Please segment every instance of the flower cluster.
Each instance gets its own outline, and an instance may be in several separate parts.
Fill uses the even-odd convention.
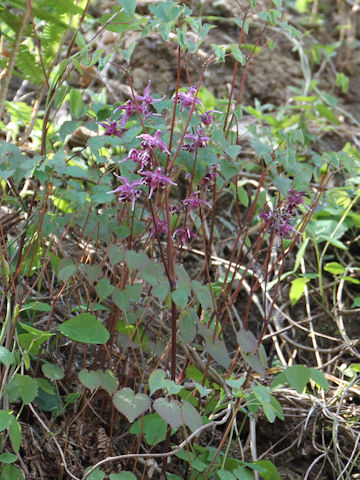
[[[144,176],[143,182],[149,185],[150,188],[149,193],[149,200],[152,195],[154,190],[158,187],[165,188],[167,184],[177,185],[172,179],[164,174],[161,167],[157,167],[154,172],[150,171],[140,172],[140,174]]]
[[[118,107],[114,110],[114,113],[119,110],[123,110],[123,114],[119,121],[107,122],[98,122],[105,130],[104,136],[114,135],[121,138],[127,130],[125,127],[127,122],[136,111],[136,105],[132,100],[128,100],[125,104]],[[162,101],[165,97],[159,99],[155,99],[151,94],[151,82],[149,81],[148,86],[144,90],[143,95],[136,95],[135,97],[137,101],[141,102],[138,106],[141,113],[145,115],[145,118],[147,118],[151,115],[156,115],[149,110],[149,106],[155,103]]]
[[[187,134],[186,133],[185,138],[192,141],[192,143],[188,144],[184,144],[182,148],[184,150],[197,153],[198,148],[202,148],[207,147],[208,142],[211,138],[208,136],[204,134],[204,130],[201,128],[195,133],[197,134]]]
[[[217,170],[219,166],[217,163],[216,165],[208,166],[207,169],[206,173],[199,183],[199,186],[206,189],[207,191],[210,187],[210,186],[214,184],[219,173]]]
[[[171,156],[169,148],[162,138],[162,131],[158,129],[153,134],[143,133],[137,136],[140,141],[140,147],[131,149],[126,158],[122,159],[119,163],[131,160],[138,165],[136,172],[142,178],[131,182],[128,178],[115,174],[117,178],[121,181],[121,185],[109,192],[116,195],[119,203],[130,202],[133,210],[136,202],[144,192],[144,185],[149,186],[148,198],[151,199],[156,189],[165,188],[169,185],[177,185],[158,164],[154,167],[155,160],[154,149]],[[181,149],[191,152],[196,156],[198,149],[207,147],[211,137],[207,135],[204,129],[214,122],[214,114],[219,112],[215,110],[204,111],[204,106],[200,99],[196,97],[197,88],[193,86],[188,88],[186,92],[179,92],[177,98],[181,111],[195,107],[195,114],[199,115],[204,128],[200,127],[185,135],[185,143]],[[151,93],[151,83],[149,82],[142,95],[135,95],[136,105],[131,99],[116,109],[123,112],[119,122],[100,123],[106,130],[105,135],[115,135],[121,137],[126,131],[126,124],[131,117],[138,109],[146,118],[150,115],[155,115],[148,110],[153,104],[162,101],[164,97],[155,100]],[[186,211],[192,216],[193,212],[202,205],[211,208],[210,204],[200,196],[200,189],[181,201],[179,206],[169,206],[170,214],[180,213]],[[215,181],[218,174],[216,165],[208,167],[205,175],[198,184],[202,191],[207,190]],[[186,226],[176,228],[172,237],[178,239],[180,243],[184,244],[188,241],[198,236]],[[150,239],[157,234],[169,234],[169,227],[167,221],[155,217],[153,227],[150,233]]]
[[[190,196],[181,201],[185,208],[188,208],[191,213],[192,213],[194,209],[199,207],[202,204],[207,206],[210,208],[212,208],[210,204],[204,200],[198,197],[199,191],[195,191]]]
[[[290,189],[288,195],[287,199],[277,208],[272,211],[266,212],[259,215],[260,217],[264,219],[267,229],[274,230],[275,234],[281,237],[284,237],[295,231],[295,232],[300,233],[290,224],[290,220],[296,215],[296,209],[299,204],[304,204],[303,196],[307,194],[304,192],[297,192],[293,189]]]
[[[117,120],[112,122],[106,122],[108,123],[103,122],[99,122],[99,123],[105,130],[104,136],[110,136],[114,135],[120,138],[123,136],[127,129],[119,127]]]
[[[142,180],[137,180],[131,183],[127,177],[120,176],[115,173],[114,175],[124,183],[115,189],[106,193],[112,193],[117,195],[119,204],[120,203],[131,201],[132,205],[132,210],[134,210],[136,200],[142,195],[142,191],[139,187],[144,184]]]
[[[195,239],[199,237],[187,227],[182,227],[177,229],[176,229],[173,235],[173,238],[179,237],[181,241],[181,243],[185,245],[188,239],[189,241],[192,237],[193,238]]]
[[[159,236],[161,233],[166,234],[168,233],[168,223],[166,220],[162,220],[158,218],[155,218],[155,224],[150,233],[150,239],[156,235],[156,232]]]
[[[197,90],[196,86],[192,86],[187,88],[187,92],[179,92],[177,97],[177,101],[180,105],[181,111],[191,108],[194,103],[194,102],[204,108],[204,106],[199,98],[195,98],[195,94]]]

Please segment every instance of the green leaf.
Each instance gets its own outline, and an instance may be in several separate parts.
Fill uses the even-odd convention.
[[[118,0],[119,4],[123,7],[125,11],[128,15],[132,15],[135,13],[136,5],[136,0]]]
[[[46,303],[42,302],[32,301],[30,302],[26,302],[22,307],[20,311],[22,312],[28,310],[40,311],[49,312],[51,311],[51,306]]]
[[[260,374],[262,377],[265,376],[266,370],[264,365],[260,358],[259,353],[255,354],[250,353],[248,354],[243,354],[244,360],[248,363],[250,367]]]
[[[7,367],[15,363],[15,358],[11,352],[6,348],[2,346],[0,346],[0,362],[6,366]]]
[[[258,460],[260,461],[255,461],[254,464],[255,465],[261,466],[265,471],[266,472],[262,471],[259,472],[260,476],[266,480],[280,480],[281,478],[279,473],[277,469],[273,463],[271,461],[267,460]]]
[[[130,429],[130,434],[138,434],[142,433],[145,435],[145,439],[148,444],[153,446],[158,444],[165,440],[168,424],[156,413],[147,415],[142,419],[137,420]]]
[[[18,321],[20,322],[17,323],[25,330],[31,334],[32,339],[36,340],[41,338],[44,342],[45,341],[53,336],[54,334],[52,333],[37,329],[34,327],[23,322]]]
[[[177,453],[176,454],[177,457],[191,464],[191,468],[193,471],[193,469],[197,471],[198,472],[202,472],[208,468],[209,464],[202,461],[198,459],[196,455],[188,450],[183,449]],[[196,474],[196,478],[202,478],[197,475]],[[203,459],[207,462],[207,457]]]
[[[100,377],[101,381],[101,387],[104,389],[111,395],[116,391],[118,387],[118,383],[119,383],[113,372],[109,370],[105,370],[105,371],[98,370],[97,372]]]
[[[84,108],[88,109],[87,108],[84,104],[82,97],[82,94],[80,90],[72,88],[70,91],[70,109],[72,116],[79,119],[84,112]]]
[[[110,261],[113,266],[123,261],[125,257],[125,251],[117,246],[113,244],[112,243],[109,247],[109,255]]]
[[[356,308],[360,306],[360,297],[356,297],[353,302],[351,306],[351,308]]]
[[[343,93],[347,93],[349,86],[349,77],[342,73],[337,73],[336,76],[336,86],[341,87]]]
[[[230,145],[225,149],[225,153],[230,156],[232,160],[235,160],[238,155],[240,154],[241,150],[241,146],[239,145]]]
[[[306,249],[307,246],[310,240],[310,239],[308,236],[302,243],[296,255],[296,259],[295,264],[293,271],[294,272],[296,272],[300,265],[301,261],[304,256]]]
[[[185,344],[190,344],[195,338],[197,331],[196,325],[196,321],[193,315],[196,312],[190,311],[186,311],[180,318],[178,324],[179,331],[181,338]]]
[[[328,120],[332,123],[336,125],[339,125],[340,123],[337,117],[329,108],[322,104],[320,104],[316,106],[316,108],[320,115]]]
[[[16,466],[9,464],[5,464],[1,471],[0,480],[24,480],[23,474],[21,472]]]
[[[150,394],[152,394],[156,391],[160,389],[166,389],[169,395],[175,394],[180,392],[182,388],[181,385],[177,385],[173,380],[165,379],[166,375],[165,371],[158,369],[151,373],[149,380]]]
[[[98,294],[100,302],[106,298],[111,295],[115,287],[114,287],[108,279],[104,278],[100,280],[99,281],[95,288],[97,294]]]
[[[221,171],[226,181],[230,180],[232,177],[238,174],[240,167],[240,166],[235,163],[234,162],[223,159],[220,163],[221,167]]]
[[[151,395],[157,390],[165,388],[165,380],[166,374],[164,370],[163,370],[158,369],[153,371],[150,375],[149,380],[150,393]]]
[[[176,290],[172,291],[171,296],[177,307],[178,307],[184,310],[187,305],[188,299],[188,290],[177,288]]]
[[[276,416],[282,420],[284,420],[284,415],[283,410],[280,404],[277,399],[273,396],[271,396],[270,402],[272,410],[273,410]]]
[[[104,472],[99,469],[95,469],[88,477],[87,476],[88,480],[103,480],[103,479],[105,476],[105,472]],[[91,466],[85,469],[85,473],[92,467]]]
[[[277,388],[278,386],[279,388],[287,384],[287,380],[283,372],[282,372],[278,374],[277,374],[272,381],[270,387],[272,390]]]
[[[16,462],[18,459],[16,455],[12,453],[3,453],[1,454],[0,455],[0,463],[3,463],[8,464]]]
[[[203,422],[201,416],[197,410],[189,402],[185,401],[182,406],[182,412],[185,424],[189,429],[193,432],[199,428],[203,425]]]
[[[210,309],[211,311],[213,308],[213,304],[209,288],[209,285],[202,285],[199,281],[193,280],[191,282],[191,287],[193,290],[200,303],[204,310]]]
[[[88,371],[87,369],[83,369],[79,372],[78,376],[81,383],[93,393],[93,391],[100,387],[102,383],[102,381],[101,377],[97,371]]]
[[[164,398],[159,398],[154,401],[153,406],[155,410],[161,418],[167,422],[173,429],[177,429],[179,427],[183,424],[183,418],[181,413],[181,409],[179,405],[176,401],[172,400],[168,400]]]
[[[121,473],[117,474],[110,474],[110,480],[137,480],[135,475],[131,472],[123,471]]]
[[[73,340],[88,344],[104,344],[109,340],[110,334],[107,329],[103,326],[101,322],[97,320],[95,316],[89,313],[83,313],[66,321],[59,327],[60,332],[64,335]]]
[[[142,251],[136,252],[137,251],[128,250],[126,253],[126,261],[131,272],[137,270],[141,271],[146,269],[148,267],[150,260],[146,253],[147,252]]]
[[[86,274],[88,277],[91,283],[95,283],[102,275],[102,270],[100,266],[98,265],[85,265],[84,267]]]
[[[248,330],[242,329],[238,332],[237,337],[237,339],[239,344],[245,353],[255,353],[258,347],[258,342],[254,334],[250,331]]]
[[[58,275],[57,275],[59,280],[65,283],[68,281],[71,276],[75,274],[77,270],[77,266],[70,260],[72,259],[64,259],[60,261],[58,269]]]
[[[270,396],[271,396],[267,388],[263,386],[258,384],[259,385],[252,385],[252,390],[256,397],[259,401],[261,404],[270,402]]]
[[[324,266],[324,270],[333,274],[333,275],[337,275],[345,273],[346,270],[344,266],[337,262],[329,262]]]
[[[9,401],[13,402],[20,398],[23,402],[26,405],[32,402],[36,397],[38,393],[38,384],[31,376],[25,375],[15,374],[8,384],[4,387],[9,397]]]
[[[302,296],[304,292],[305,288],[305,286],[310,280],[311,279],[301,277],[294,280],[292,282],[289,295],[290,300],[292,305],[295,305]]]
[[[299,394],[303,392],[309,380],[311,375],[311,371],[308,367],[301,365],[295,365],[285,369],[283,373],[285,377],[288,382]]]
[[[240,466],[233,470],[233,474],[235,475],[236,479],[241,480],[254,480],[254,477],[252,473],[246,468],[242,466]]]
[[[65,377],[64,376],[64,372],[62,368],[56,365],[48,363],[44,363],[41,368],[44,375],[48,378],[53,381],[56,380],[60,380]]]
[[[231,388],[236,390],[240,390],[245,381],[245,377],[241,377],[240,379],[235,379],[237,380],[232,379],[228,379],[226,380],[226,384]]]
[[[44,379],[38,377],[37,381],[39,385],[39,390],[38,394],[35,399],[35,401],[40,408],[45,412],[51,412],[55,415],[60,413],[62,409],[62,405],[60,403],[60,399],[59,395],[57,391],[51,383]]]
[[[22,438],[22,432],[21,425],[15,419],[11,424],[9,428],[10,440],[11,438],[12,445],[15,452],[19,452],[20,447]]]
[[[329,386],[328,381],[325,376],[323,372],[315,368],[310,368],[310,377],[314,382],[325,390],[329,390]]]
[[[9,427],[11,424],[15,419],[11,412],[9,411],[4,410],[0,410],[0,431],[2,431]]]
[[[150,407],[150,400],[148,396],[144,394],[138,393],[136,396],[131,388],[126,387],[121,389],[116,392],[113,398],[113,402],[116,408],[127,418],[130,423],[133,423],[135,419],[147,411]]]
[[[244,54],[241,51],[238,45],[234,44],[230,44],[229,46],[232,53],[235,58],[241,65],[245,65],[246,63],[246,58]]]
[[[216,473],[219,479],[222,480],[236,480],[236,478],[232,473],[228,471],[223,469],[218,469]]]
[[[204,336],[206,347],[206,352],[216,361],[225,368],[229,368],[231,361],[229,354],[225,345],[224,341],[217,337],[213,341],[213,334],[208,335]]]

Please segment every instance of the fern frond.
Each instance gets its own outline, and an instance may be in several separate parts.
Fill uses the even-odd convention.
[[[44,76],[40,65],[38,60],[33,53],[31,53],[25,44],[20,45],[18,54],[16,60],[16,67],[21,70],[22,76],[28,79],[31,83],[36,84],[42,84],[44,81]]]
[[[43,58],[46,66],[49,67],[52,62],[55,58],[57,54],[62,36],[66,33],[67,29],[59,24],[50,23],[45,25],[41,39]]]
[[[12,30],[16,33],[18,31],[21,21],[21,17],[17,15],[12,14],[9,10],[0,5],[0,22],[5,24]],[[24,33],[24,35],[28,36],[32,36],[33,33],[30,25],[29,25],[25,28]]]
[[[65,14],[70,15],[83,14],[83,9],[74,4],[74,0],[46,0],[46,3],[42,0],[37,0],[36,4],[42,7],[46,4],[46,8],[51,12],[58,15]]]

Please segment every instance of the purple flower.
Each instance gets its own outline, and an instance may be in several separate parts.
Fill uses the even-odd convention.
[[[155,99],[155,98],[151,96],[151,81],[149,81],[148,85],[144,90],[143,92],[143,96],[139,95],[136,95],[136,100],[138,100],[142,102],[148,106],[149,105],[160,102],[166,97],[164,96],[158,99]]]
[[[162,133],[161,130],[157,130],[153,136],[149,134],[142,134],[137,137],[137,138],[141,138],[143,139],[141,143],[141,145],[145,148],[149,148],[151,149],[158,148],[162,151],[166,153],[170,154],[170,152],[167,147],[164,141],[161,140],[160,137]]]
[[[259,217],[264,219],[266,224],[270,224],[273,216],[273,214],[270,210],[269,212],[265,212],[259,215]]]
[[[109,122],[107,123],[103,122],[99,122],[99,123],[105,130],[104,136],[109,136],[114,135],[120,138],[125,134],[126,129],[122,128],[118,129],[118,125],[117,121],[113,121],[115,122]]]
[[[307,192],[297,192],[293,189],[291,188],[288,193],[288,197],[285,203],[286,203],[286,208],[291,216],[294,216],[297,205],[301,204],[305,205],[302,197],[307,194],[305,193]]]
[[[139,164],[140,168],[139,167],[139,172],[146,168],[147,169],[152,169],[153,167],[150,150],[148,149],[142,150],[132,149],[129,153],[128,157],[127,157],[118,163],[122,163],[130,159]]]
[[[216,170],[218,166],[217,164],[206,168],[208,169],[204,177],[200,180],[199,185],[208,189],[213,182],[215,182],[216,178],[219,174]]]
[[[158,234],[162,233],[167,234],[168,232],[168,224],[166,220],[162,220],[157,218],[155,218],[155,223],[156,227],[155,229],[155,225],[152,229],[150,233],[150,238],[151,238],[156,235],[156,230]]]
[[[190,212],[191,212],[202,204],[206,205],[210,208],[212,208],[210,204],[204,200],[198,197],[199,191],[198,191],[191,194],[190,197],[185,198],[182,202],[184,206],[189,208]]]
[[[124,113],[120,120],[120,124],[121,126],[125,126],[128,120],[133,114],[136,110],[136,107],[134,103],[130,100],[128,100],[126,104],[123,105],[116,108],[114,112],[118,111],[119,110],[124,110]]]
[[[213,113],[221,113],[220,111],[214,110],[209,110],[200,115],[202,123],[205,125],[209,125],[213,123],[214,122],[214,118],[212,114]]]
[[[192,151],[197,151],[198,148],[203,148],[207,146],[207,142],[212,138],[208,137],[210,136],[204,135],[204,131],[202,128],[198,128],[200,129],[195,133],[197,134],[188,134],[183,137],[190,140],[194,143],[190,144],[184,144],[182,148],[183,150]]]
[[[182,111],[193,106],[194,102],[198,104],[202,107],[204,108],[203,104],[202,103],[199,98],[195,98],[194,94],[196,93],[197,88],[194,86],[187,88],[187,93],[183,92],[179,92],[178,95],[177,100],[181,105],[181,111]]]
[[[287,236],[292,232],[300,233],[290,224],[290,219],[296,215],[296,207],[300,204],[304,204],[304,201],[302,197],[307,193],[303,192],[297,192],[293,189],[289,189],[288,198],[280,204],[277,208],[272,211],[265,212],[259,215],[259,217],[264,219],[267,229],[272,230],[281,237]]]
[[[192,238],[198,238],[198,237],[195,233],[190,231],[190,229],[186,227],[182,227],[175,230],[173,237],[174,238],[177,236],[179,236],[181,240],[181,242],[185,245],[188,240]]]
[[[180,214],[180,210],[178,206],[176,205],[170,205],[169,207],[169,211],[170,215]]]
[[[285,211],[285,215],[280,211],[276,209],[276,210],[263,213],[258,216],[262,218],[266,221],[265,222],[267,229],[272,229],[275,233],[281,237],[283,237],[287,235],[293,231],[297,231],[289,224],[290,218]]]
[[[177,185],[176,183],[172,181],[172,179],[164,174],[161,167],[157,167],[154,172],[148,171],[144,172],[140,172],[140,174],[146,177],[144,181],[150,186],[149,199],[152,195],[154,190],[158,187],[164,188],[167,184],[171,184],[175,186]]]
[[[121,203],[131,201],[132,203],[132,210],[134,210],[135,202],[142,194],[142,190],[137,188],[144,184],[142,180],[138,180],[131,183],[128,178],[120,176],[115,173],[114,175],[122,181],[124,184],[119,186],[115,189],[106,193],[111,193],[118,194],[118,202]]]

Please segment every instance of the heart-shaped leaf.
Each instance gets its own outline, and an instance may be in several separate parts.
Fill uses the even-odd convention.
[[[54,364],[47,363],[41,366],[41,368],[44,375],[52,381],[57,380],[64,378],[64,373],[63,369],[59,366]]]
[[[159,415],[164,420],[175,430],[183,424],[183,418],[181,412],[180,406],[176,401],[172,400],[168,401],[168,400],[164,398],[160,398],[155,400],[153,405],[155,410]]]
[[[103,344],[107,342],[110,336],[110,334],[100,321],[97,320],[95,316],[89,313],[83,313],[66,321],[59,327],[61,333],[71,339],[80,342],[90,344]]]
[[[150,408],[150,400],[148,396],[144,394],[139,393],[135,395],[132,389],[126,387],[121,389],[116,392],[113,398],[113,402],[116,408],[128,419],[130,423],[133,423],[135,419],[145,412]]]
[[[182,411],[185,423],[192,432],[193,432],[199,428],[203,425],[203,422],[201,416],[194,406],[190,404],[191,403],[185,401],[182,407]]]
[[[108,297],[113,292],[115,288],[107,278],[102,278],[104,279],[99,280],[95,288],[100,300],[101,301]]]
[[[110,370],[106,370],[104,371],[98,370],[97,372],[100,378],[101,382],[101,387],[103,388],[111,395],[117,390],[118,386],[118,381],[115,376]]]
[[[221,365],[226,368],[230,367],[231,360],[228,352],[224,342],[217,337],[214,340],[212,335],[205,335],[204,338],[206,346],[206,350],[213,358],[216,361]]]
[[[254,334],[250,331],[248,330],[242,329],[238,332],[237,337],[238,343],[246,354],[250,353],[254,353],[256,352],[258,347],[258,343],[256,338]]]
[[[100,374],[96,371],[89,371],[85,369],[84,369],[80,371],[78,376],[81,383],[92,392],[101,386],[102,382],[102,379]]]

